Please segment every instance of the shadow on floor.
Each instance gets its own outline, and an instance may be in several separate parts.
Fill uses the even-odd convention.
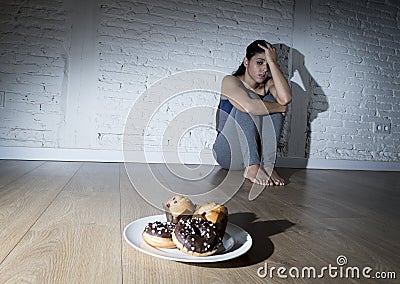
[[[235,213],[229,216],[229,222],[239,226],[251,235],[253,242],[251,249],[244,255],[234,259],[223,262],[200,264],[195,264],[203,267],[228,268],[250,266],[267,260],[274,252],[274,244],[268,237],[284,232],[295,224],[287,220],[279,220],[257,221],[257,216],[251,212],[245,212],[243,213]]]

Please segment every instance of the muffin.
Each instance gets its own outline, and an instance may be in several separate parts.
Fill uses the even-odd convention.
[[[217,232],[219,237],[221,241],[225,233],[226,228],[228,221],[228,211],[226,207],[222,205],[218,204],[214,202],[211,202],[203,205],[196,209],[196,210],[193,215],[195,217],[199,217],[211,222],[215,224],[217,228]]]
[[[195,210],[195,206],[190,199],[181,195],[176,195],[172,197],[171,197],[164,205],[167,221],[176,224],[180,219],[185,218],[183,219],[192,217]]]

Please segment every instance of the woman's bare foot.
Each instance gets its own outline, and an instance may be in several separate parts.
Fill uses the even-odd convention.
[[[266,167],[265,170],[265,171],[269,176],[270,174],[270,180],[272,183],[272,185],[278,186],[282,186],[286,185],[286,183],[284,179],[279,176],[275,169],[270,167]]]
[[[268,174],[262,169],[260,167],[257,163],[256,165],[247,166],[244,172],[244,177],[248,179],[252,182],[256,184],[267,186],[271,186],[275,184],[274,183],[270,178]]]

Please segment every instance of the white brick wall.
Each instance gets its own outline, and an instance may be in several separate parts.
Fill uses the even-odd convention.
[[[280,155],[330,159],[385,161],[399,161],[399,87],[400,51],[399,46],[400,4],[395,0],[333,1],[314,0],[294,1],[285,0],[251,1],[200,1],[180,0],[172,1],[86,0],[84,5],[77,0],[0,1],[0,90],[6,93],[5,106],[0,108],[0,146],[117,150],[122,148],[124,125],[133,103],[157,80],[184,70],[209,69],[230,73],[236,69],[244,54],[245,47],[253,40],[261,38],[295,48],[282,63],[289,74],[295,67],[294,58],[303,56],[309,77],[304,83],[308,90],[294,93],[303,104],[291,106],[304,114],[289,113],[281,142]],[[216,96],[191,95],[178,97],[161,107],[152,124],[157,125],[147,138],[153,151],[158,151],[163,128],[182,109],[201,104],[216,104]],[[211,146],[215,133],[209,128],[199,128],[185,134],[179,144],[180,151],[195,152]],[[373,133],[374,122],[391,121],[391,134]],[[137,126],[141,125],[150,119],[143,108]],[[203,124],[212,125],[214,121],[213,115],[205,114]],[[306,140],[300,151],[292,149],[300,140]],[[134,131],[138,138],[145,134],[140,126]],[[129,146],[134,150],[140,150],[144,147],[139,143]],[[309,121],[299,123],[297,114]]]
[[[309,53],[315,55],[310,57],[309,69],[323,89],[329,105],[328,110],[312,122],[310,156],[318,158],[363,160],[386,161],[399,161],[400,156],[399,135],[400,110],[398,106],[400,97],[399,72],[400,47],[399,12],[400,3],[396,1],[326,1],[312,0],[311,5],[311,18],[312,32],[311,37],[314,44],[310,46]],[[373,133],[374,122],[378,122],[384,119],[391,122],[391,134]],[[315,99],[311,106],[315,106]],[[327,70],[327,66],[332,68]]]
[[[272,41],[279,42],[283,39],[290,42],[291,16],[292,2],[282,11],[279,1],[271,1],[269,6],[261,9],[261,1],[249,1],[249,5],[224,1],[200,1],[195,3],[182,1],[177,4],[171,4],[171,1],[142,1],[101,1],[100,6],[100,26],[99,31],[100,53],[100,95],[106,100],[112,100],[111,105],[124,110],[119,114],[102,112],[98,114],[99,125],[98,132],[103,134],[100,143],[102,147],[111,147],[122,140],[124,121],[132,103],[144,90],[157,80],[180,71],[195,69],[211,69],[231,73],[238,65],[244,55],[244,49],[248,43],[257,38],[268,38]],[[192,135],[190,139],[185,135],[179,146],[180,151],[198,151],[204,147],[210,148],[216,133],[210,129],[196,129],[205,136]],[[164,130],[170,117],[165,113],[155,115],[156,123],[152,124],[153,140],[148,142],[157,150]],[[188,95],[174,100],[175,108],[168,113],[173,116],[183,109],[204,103],[204,97],[198,98]],[[119,121],[118,125],[106,123],[112,115],[116,116],[113,120]],[[215,119],[211,117],[204,117],[204,124],[213,123]],[[209,105],[216,105],[215,96],[209,96]],[[149,119],[145,115],[142,124]],[[159,128],[154,128],[154,124],[158,124]],[[135,149],[141,149],[140,144]],[[133,145],[130,149],[135,150]],[[267,17],[269,11],[271,16]],[[261,28],[259,22],[263,23]]]
[[[61,99],[61,88],[64,78],[65,51],[64,46],[67,30],[66,23],[66,14],[61,1],[0,1],[0,90],[6,92],[5,105],[0,111],[0,145],[7,146],[56,147],[57,143],[57,131],[62,115],[59,104]]]

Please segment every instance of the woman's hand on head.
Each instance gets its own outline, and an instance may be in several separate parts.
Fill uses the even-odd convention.
[[[264,50],[267,63],[271,64],[272,63],[276,63],[277,61],[277,53],[276,48],[272,46],[272,45],[267,42],[266,43],[267,47],[266,47],[262,45],[258,44],[258,46]]]

